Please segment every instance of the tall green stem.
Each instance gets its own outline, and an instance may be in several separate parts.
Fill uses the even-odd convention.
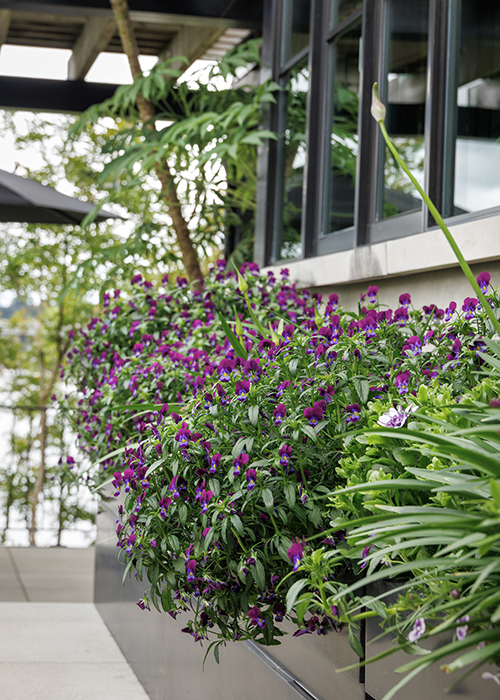
[[[482,292],[471,270],[469,265],[461,252],[455,240],[437,209],[411,172],[397,150],[390,137],[385,126],[384,120],[385,116],[385,107],[380,101],[378,93],[378,86],[375,82],[373,89],[372,114],[378,123],[385,141],[388,147],[395,158],[423,199],[434,219],[443,232],[458,260],[464,274],[470,283],[482,306],[489,318],[496,332],[500,335],[500,324],[495,315],[488,301]]]

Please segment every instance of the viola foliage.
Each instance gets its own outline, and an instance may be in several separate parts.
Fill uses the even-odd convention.
[[[496,382],[486,375],[481,354],[492,331],[481,309],[468,299],[460,312],[454,302],[445,311],[432,306],[413,311],[409,294],[403,294],[396,312],[379,308],[376,287],[370,287],[356,313],[341,310],[335,293],[323,305],[321,295],[298,290],[283,270],[281,279],[260,276],[256,265],[245,265],[237,276],[221,260],[207,277],[202,291],[190,289],[181,278],[175,288],[156,289],[136,275],[131,291],[107,295],[105,314],[76,335],[70,354],[69,376],[81,392],[75,418],[81,448],[94,463],[94,480],[105,488],[111,481],[120,500],[117,535],[128,573],[146,574],[151,586],[140,606],[152,604],[173,614],[191,611],[185,632],[216,645],[235,639],[251,639],[264,644],[278,643],[285,615],[297,624],[297,635],[349,623],[353,648],[360,651],[354,631],[363,613],[352,612],[349,591],[367,567],[370,548],[360,555],[358,544],[346,542],[346,530],[356,518],[370,516],[375,507],[426,507],[449,497],[407,487],[417,469],[438,468],[426,450],[402,447],[399,436],[421,424],[430,425],[429,434],[440,433],[443,420],[466,420],[452,408],[496,393]],[[386,432],[371,435],[377,422]],[[373,485],[373,493],[366,493],[366,481]]]

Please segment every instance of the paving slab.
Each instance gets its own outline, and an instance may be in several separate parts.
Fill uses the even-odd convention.
[[[16,548],[0,548],[0,557],[6,552],[12,561],[13,568],[16,570],[20,585],[24,590],[26,598],[15,597],[11,585],[6,580],[6,591],[0,596],[0,600],[28,600],[34,602],[93,602],[95,548],[26,548],[18,547]],[[9,592],[14,597],[8,598]],[[0,579],[0,594],[2,583]],[[0,559],[0,568],[3,560]]]
[[[0,547],[0,601],[28,601],[27,595],[15,566],[12,556],[8,548]]]
[[[1,686],[0,697],[12,700],[86,700],[148,700],[148,695],[133,672],[93,604],[82,603],[0,602],[0,670]]]

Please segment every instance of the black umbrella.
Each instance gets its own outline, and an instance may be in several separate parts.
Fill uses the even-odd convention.
[[[50,187],[42,185],[36,181],[22,177],[0,170],[0,222],[16,222],[54,224],[80,224],[86,216],[94,209],[94,205],[62,194]],[[118,219],[123,218],[101,208],[95,219],[99,221],[111,218]]]

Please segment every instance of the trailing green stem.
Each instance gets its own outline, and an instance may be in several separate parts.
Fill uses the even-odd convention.
[[[397,150],[390,137],[385,126],[384,120],[385,116],[385,109],[379,99],[378,92],[378,86],[375,82],[373,89],[372,113],[378,124],[385,141],[392,154],[408,177],[423,199],[434,219],[443,232],[458,260],[462,270],[472,287],[495,330],[500,336],[500,324],[475,278],[470,267],[436,207],[415,178]]]

